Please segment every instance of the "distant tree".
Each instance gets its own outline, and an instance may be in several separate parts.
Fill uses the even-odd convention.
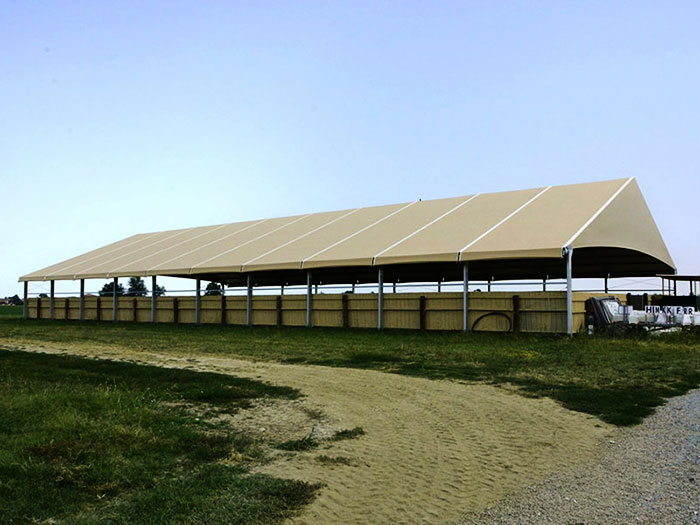
[[[166,290],[165,287],[158,285],[156,285],[155,290],[155,296],[158,297],[164,296],[166,294]]]
[[[112,297],[114,294],[114,285],[113,281],[109,281],[111,282],[106,283],[99,292],[99,296],[107,296]],[[121,283],[117,285],[116,294],[118,296],[124,296],[124,289]]]
[[[217,283],[211,282],[210,282],[206,287],[204,295],[207,296],[218,296],[222,295],[223,291],[223,286]]]
[[[128,288],[126,294],[127,296],[138,297],[142,297],[148,295],[148,290],[143,280],[139,277],[130,277],[128,283]]]

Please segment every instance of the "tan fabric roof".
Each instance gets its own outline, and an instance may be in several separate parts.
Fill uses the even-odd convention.
[[[348,267],[537,258],[562,258],[562,247],[585,248],[619,248],[647,255],[674,269],[673,262],[634,179],[620,179],[592,183],[549,187],[362,208],[136,235],[21,277],[20,281],[163,275],[177,276]]]

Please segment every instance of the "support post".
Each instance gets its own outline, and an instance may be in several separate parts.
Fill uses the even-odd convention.
[[[396,281],[394,281],[392,287],[392,293],[396,294]]]
[[[520,332],[520,295],[513,295],[512,299],[513,307],[512,330],[515,334]]]
[[[116,323],[118,316],[118,299],[117,294],[118,278],[115,277],[113,280],[113,290],[112,313],[112,321]]]
[[[673,293],[674,297],[677,296],[677,280],[673,280]]]
[[[312,275],[311,271],[307,271],[307,285],[306,316],[306,324],[307,328],[312,327]]]
[[[195,307],[195,324],[199,326],[201,319],[201,280],[196,278],[196,284]]]
[[[283,296],[284,294],[284,285],[283,283],[280,287],[280,296]]]
[[[383,305],[384,283],[383,268],[380,267],[378,270],[378,309],[377,326],[378,330],[382,330],[383,324]]]
[[[247,277],[247,289],[246,312],[246,325],[250,327],[252,324],[252,310],[253,290],[253,286],[252,275],[248,274]]]
[[[51,279],[50,284],[50,313],[49,318],[54,321],[55,315],[55,281]]]
[[[70,317],[70,300],[67,296],[64,300],[64,319],[69,321]]]
[[[225,293],[222,292],[221,297],[221,324],[223,325],[227,324],[227,308],[226,297]]]
[[[546,286],[547,278],[545,277],[542,282],[543,289],[541,290],[544,292],[546,292]]]
[[[83,321],[85,317],[85,279],[80,279],[80,291],[79,314],[79,321]]]
[[[351,292],[354,294],[356,290],[356,283],[353,282],[351,286]]]
[[[607,295],[609,289],[608,282],[609,276],[606,276],[604,279],[604,290]]]
[[[151,290],[152,295],[151,300],[151,322],[154,323],[156,322],[157,310],[157,296],[156,292],[157,288],[157,278],[154,274],[152,277],[152,292]]]
[[[468,266],[468,262],[464,262],[463,265],[463,332],[469,332],[468,317],[468,298],[469,294],[468,285],[469,279]]]
[[[282,312],[282,295],[280,295],[276,297],[276,324],[277,328],[282,327],[283,323]]]
[[[28,281],[23,282],[23,288],[24,292],[23,297],[23,319],[28,319]]]
[[[572,278],[572,264],[573,248],[567,247],[565,249],[567,284],[566,293],[567,315],[567,334],[573,337],[573,301]]]
[[[441,291],[441,281],[438,281],[437,286],[437,292],[440,293]]]
[[[489,278],[487,282],[487,292],[491,292],[491,278]]]
[[[422,294],[419,298],[419,329],[422,331],[426,329],[426,297]]]
[[[348,294],[342,294],[341,298],[342,312],[342,328],[349,328],[349,315],[348,298]]]

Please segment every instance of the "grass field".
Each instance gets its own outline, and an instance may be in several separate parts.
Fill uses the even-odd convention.
[[[236,410],[261,397],[293,399],[300,394],[295,390],[225,375],[54,355],[0,351],[0,506],[2,523],[65,522],[79,523],[276,523],[311,500],[317,487],[301,482],[247,474],[251,467],[265,459],[259,444],[237,433],[236,429],[211,419],[217,414]]]
[[[0,306],[0,318],[18,318],[22,317],[23,313],[23,306]]]
[[[272,328],[257,327],[253,328],[211,325],[163,325],[101,322],[0,320],[0,344],[11,345],[13,341],[22,340],[56,345],[76,343],[117,345],[135,350],[184,355],[221,355],[251,359],[372,369],[431,378],[445,378],[511,385],[526,395],[551,397],[570,409],[594,415],[607,422],[618,425],[637,424],[666,398],[681,394],[700,385],[700,331],[632,338],[535,336],[504,334],[477,334],[359,330]]]

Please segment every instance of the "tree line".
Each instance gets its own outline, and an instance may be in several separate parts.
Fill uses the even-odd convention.
[[[117,284],[116,292],[116,296],[143,297],[149,295],[149,291],[142,278],[136,277],[131,277],[128,282],[127,289],[120,283]],[[204,296],[219,296],[223,294],[224,288],[221,284],[210,282],[205,289]],[[114,282],[110,281],[103,286],[99,293],[100,296],[107,296],[112,297],[114,294]],[[156,284],[155,293],[156,296],[164,296],[167,290],[162,286]]]
[[[116,291],[116,296],[144,297],[148,295],[149,291],[142,278],[136,277],[131,277],[128,282],[128,286],[125,292],[124,286],[120,283],[117,284]],[[114,296],[115,287],[113,281],[112,281],[105,284],[99,292],[99,296]],[[167,290],[162,286],[156,284],[155,293],[156,296],[164,296]]]

